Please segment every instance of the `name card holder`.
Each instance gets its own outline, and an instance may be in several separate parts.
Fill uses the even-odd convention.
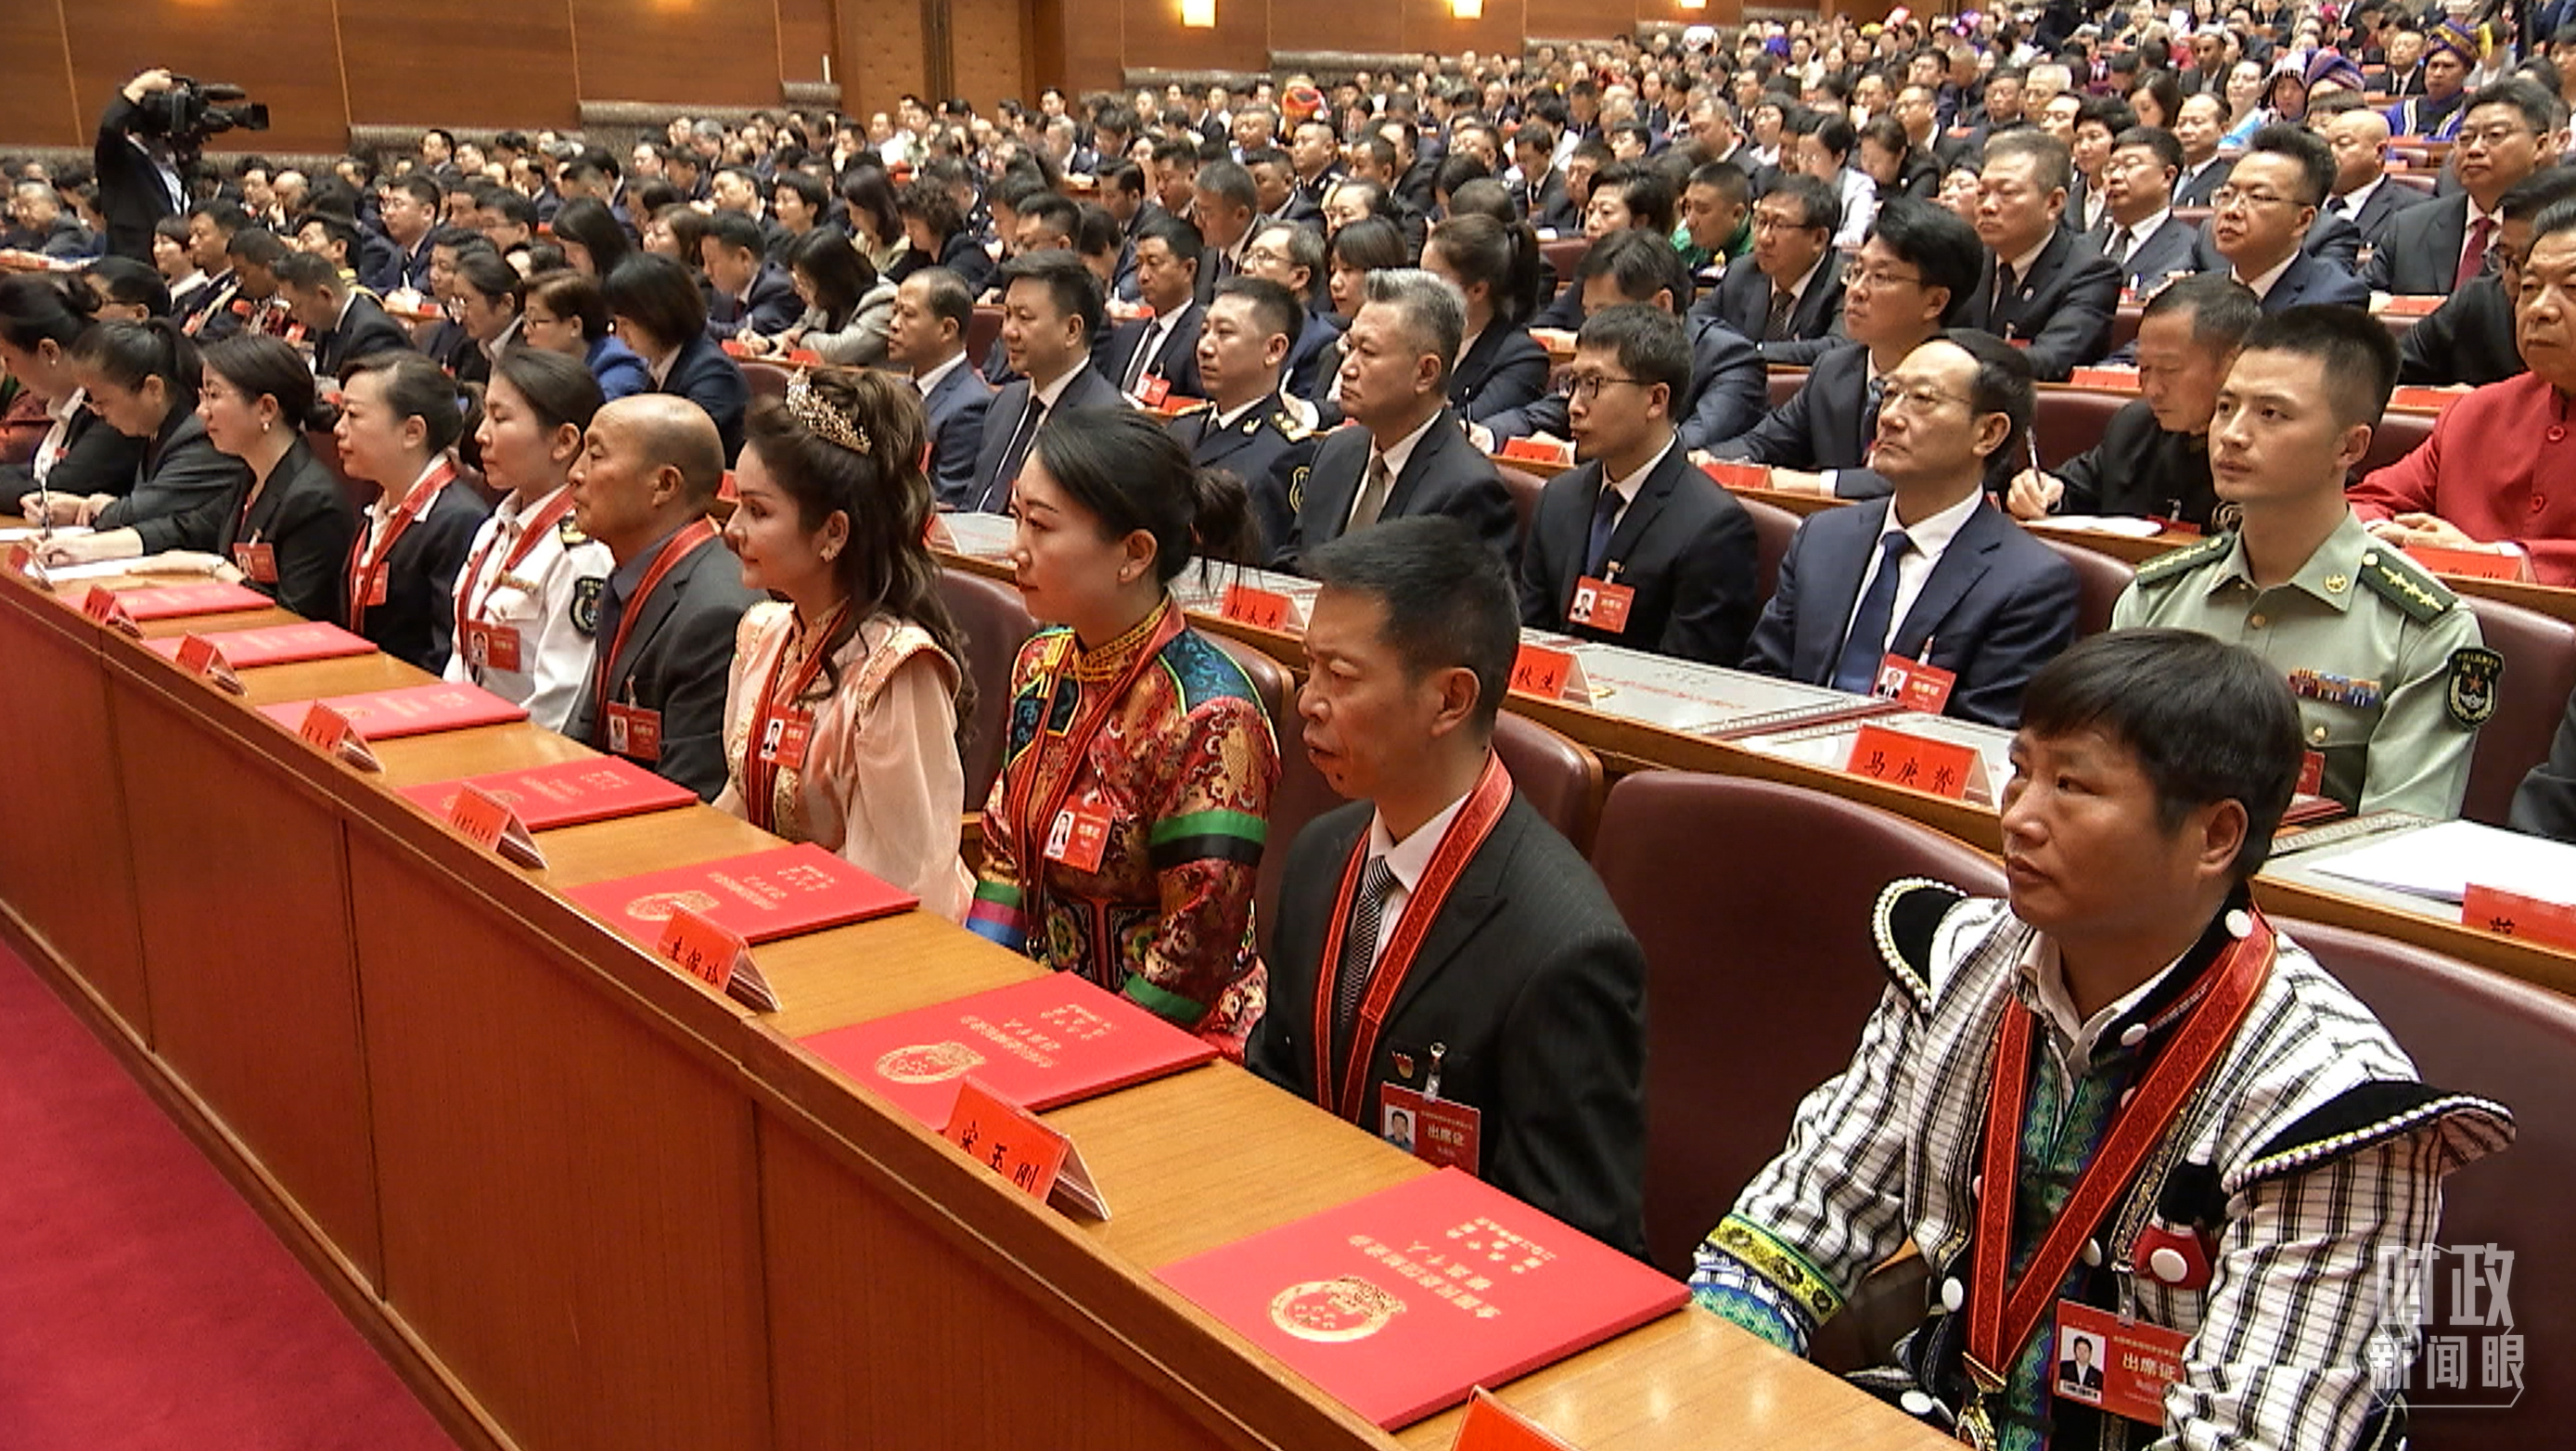
[[[471,842],[523,867],[543,870],[548,864],[542,851],[509,802],[473,784],[462,784],[449,804],[447,816],[448,824]]]
[[[1070,1138],[1040,1122],[1034,1115],[969,1076],[960,1082],[958,1096],[940,1136],[1017,1188],[1042,1203],[1060,1199],[1105,1222],[1111,1212]]]
[[[1512,692],[1549,700],[1559,700],[1589,707],[1594,702],[1594,693],[1582,670],[1579,659],[1570,652],[1525,644],[1518,648],[1509,687]]]
[[[2471,883],[2464,892],[2461,919],[2463,925],[2498,935],[2576,952],[2576,905],[2548,901]]]
[[[318,701],[309,708],[298,729],[299,736],[322,752],[359,770],[372,773],[382,771],[382,764],[345,715]]]
[[[209,639],[190,633],[181,642],[175,661],[181,669],[192,675],[205,679],[227,693],[238,696],[245,693],[245,687],[222,653]]]
[[[6,555],[8,568],[45,592],[51,593],[54,587],[49,574],[33,549],[24,543],[10,545]]]
[[[1268,631],[1290,633],[1302,632],[1306,623],[1304,612],[1292,597],[1283,593],[1238,583],[1227,586],[1222,599],[1221,618]]]
[[[1499,456],[1507,460],[1539,463],[1570,468],[1574,462],[1573,446],[1570,442],[1541,440],[1533,437],[1517,437],[1504,441]]]
[[[1575,1451],[1571,1444],[1559,1438],[1500,1401],[1482,1387],[1475,1389],[1450,1451]]]
[[[925,545],[931,549],[955,553],[963,553],[952,530],[939,513],[934,512],[927,521],[925,528]]]
[[[82,610],[85,617],[96,623],[134,638],[140,638],[140,627],[115,593],[99,586],[93,586],[83,598]]]
[[[2532,578],[2527,557],[2515,551],[2493,552],[2411,544],[2402,551],[2430,572],[2444,576],[2522,581]]]
[[[1848,773],[1954,800],[1988,803],[1993,798],[1980,753],[1971,747],[1867,724],[1860,726],[1846,769]]]
[[[2079,367],[2072,370],[2069,381],[2072,386],[2085,389],[2126,393],[2137,393],[2140,387],[2139,375],[2133,370],[2097,367]]]
[[[1732,488],[1768,489],[1772,487],[1770,467],[1760,464],[1737,461],[1712,461],[1704,466],[1704,471],[1721,486]]]
[[[668,917],[656,947],[657,954],[685,973],[754,1010],[766,1012],[780,1011],[781,1003],[752,960],[748,946],[742,937],[701,915],[684,908],[674,908]]]

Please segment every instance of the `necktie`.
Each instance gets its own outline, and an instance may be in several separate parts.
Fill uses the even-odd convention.
[[[2493,216],[2477,218],[2470,227],[2467,243],[2460,259],[2455,278],[2455,290],[2466,285],[2484,272],[2489,248],[2495,226]]]
[[[1364,486],[1358,498],[1346,532],[1356,532],[1377,522],[1391,492],[1392,479],[1383,454],[1373,454],[1369,463]]]
[[[1140,341],[1138,349],[1129,366],[1123,384],[1124,392],[1134,393],[1141,384],[1159,347],[1168,324],[1158,319],[1148,325],[1147,333]]]
[[[1885,385],[1882,377],[1874,375],[1868,378],[1865,385],[1865,406],[1860,433],[1860,439],[1864,455],[1868,447],[1874,440],[1882,405]]]
[[[2121,227],[2114,233],[2105,254],[2118,265],[2125,265],[2133,240],[2133,234],[2129,228]]]
[[[986,482],[985,496],[980,506],[983,512],[1001,512],[1006,508],[1012,485],[1021,469],[1045,413],[1045,406],[1033,390],[1029,402],[1002,458],[996,477]]]
[[[1787,341],[1789,334],[1789,319],[1796,302],[1795,294],[1789,290],[1774,288],[1765,322],[1763,341]]]
[[[1336,1039],[1348,1040],[1374,968],[1385,900],[1397,882],[1384,856],[1371,857],[1362,879],[1344,941],[1335,991]]]
[[[1996,276],[1996,292],[1990,308],[1989,325],[1999,332],[2005,326],[2004,315],[2007,302],[2013,297],[2016,280],[2013,268],[2008,265],[1998,264]]]
[[[1600,489],[1588,536],[1586,574],[1597,579],[1606,565],[1610,544],[1622,502],[1622,495],[1605,480]]]
[[[1866,694],[1873,689],[1885,651],[1897,592],[1900,558],[1912,547],[1909,537],[1901,529],[1890,529],[1882,536],[1878,567],[1860,600],[1831,682],[1835,689]]]

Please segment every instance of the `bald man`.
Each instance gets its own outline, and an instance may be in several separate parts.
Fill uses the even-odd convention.
[[[724,445],[710,416],[683,397],[647,393],[610,402],[595,415],[570,475],[575,525],[608,549],[617,565],[599,593],[590,684],[579,696],[565,728],[568,736],[635,762],[711,801],[727,781],[722,721],[737,624],[744,611],[761,597],[742,583],[739,566],[707,517],[725,475]]]
[[[2385,174],[2391,133],[2383,113],[2359,107],[2333,116],[2320,129],[2335,156],[2336,172],[2332,194],[2323,211],[2353,223],[2367,245],[2378,246],[2385,224],[2398,212],[2431,199],[2429,194],[2390,180]]]

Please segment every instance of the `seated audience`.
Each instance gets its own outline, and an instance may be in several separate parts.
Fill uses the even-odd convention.
[[[210,553],[219,543],[227,511],[238,507],[250,473],[241,459],[225,455],[209,439],[196,407],[204,370],[197,350],[175,325],[164,319],[146,323],[102,322],[82,332],[71,353],[72,369],[88,407],[117,432],[143,444],[132,474],[112,491],[75,495],[46,491],[20,500],[21,514],[57,525],[86,525],[95,533],[47,543],[46,563],[66,564],[156,555],[175,550]]]
[[[786,330],[773,336],[754,335],[745,339],[752,352],[761,355],[798,349],[813,352],[825,363],[841,366],[874,366],[886,361],[886,335],[895,294],[895,285],[881,282],[871,266],[837,229],[813,226],[781,245],[780,259],[805,310]]]
[[[82,279],[41,276],[0,276],[0,365],[28,397],[40,400],[45,426],[25,464],[0,467],[0,497],[16,501],[16,513],[35,521],[49,510],[38,494],[60,493],[72,499],[118,494],[131,487],[145,444],[109,425],[89,405],[72,358],[80,339],[95,326],[103,299]]]
[[[2096,236],[2104,255],[2119,269],[2126,292],[2151,294],[2170,277],[2195,270],[2194,248],[2198,234],[2192,224],[2173,215],[2172,189],[2183,168],[2182,150],[2169,132],[2136,126],[2117,136],[2103,170],[2101,193],[2106,217]]]
[[[1423,251],[1423,269],[1451,283],[1465,302],[1464,340],[1446,383],[1446,398],[1461,418],[1471,422],[1530,403],[1546,393],[1550,369],[1548,351],[1529,334],[1527,321],[1536,304],[1538,255],[1536,237],[1524,224],[1504,225],[1483,214],[1447,218],[1430,237]]]
[[[1809,176],[1786,176],[1752,205],[1752,267],[1730,264],[1720,285],[1694,303],[1693,313],[1713,315],[1764,348],[1766,361],[1810,363],[1821,350],[1783,346],[1826,338],[1843,310],[1842,264],[1831,244],[1840,224],[1840,202],[1833,191]]]
[[[2516,343],[2515,311],[2522,262],[2531,252],[2535,219],[2559,203],[2576,199],[2576,167],[2556,166],[2539,170],[2505,193],[2496,210],[2500,222],[2492,252],[2497,265],[2453,292],[2434,312],[2415,321],[2400,338],[2400,385],[2477,387],[2514,377],[2526,370]]]
[[[706,333],[706,303],[697,283],[680,263],[666,257],[639,255],[626,260],[609,276],[604,291],[617,336],[643,358],[657,393],[682,397],[706,413],[716,425],[728,465],[740,450],[750,390],[739,368]]]
[[[1139,297],[1149,313],[1117,324],[1110,332],[1099,362],[1100,371],[1128,397],[1156,407],[1167,397],[1198,399],[1208,396],[1196,365],[1197,344],[1207,313],[1197,285],[1202,269],[1214,263],[1198,230],[1176,218],[1159,217],[1141,223],[1133,242],[1134,273]]]
[[[2110,352],[2113,318],[2122,284],[2122,272],[2087,241],[2061,226],[2072,165],[2067,145],[2034,127],[1997,134],[1987,145],[1980,177],[1975,227],[1989,254],[1981,281],[1952,316],[1957,324],[1988,332],[2023,350],[2038,381],[2063,382],[2075,367],[2100,361]]]
[[[595,280],[605,277],[635,249],[625,229],[609,206],[596,198],[580,197],[565,202],[551,224],[551,239],[562,250],[569,268]]]
[[[411,350],[410,338],[374,299],[345,279],[323,256],[299,252],[280,259],[274,270],[281,291],[313,350],[315,375],[336,378],[353,360],[379,352]]]
[[[804,308],[786,269],[767,259],[768,240],[757,221],[742,212],[720,210],[710,217],[699,248],[703,271],[712,291],[705,333],[714,342],[782,334],[799,319]]]
[[[2266,313],[2276,314],[2291,307],[2309,304],[2366,305],[2369,289],[2335,262],[2309,254],[2304,245],[2328,194],[2334,170],[2333,152],[2322,139],[2297,126],[2277,122],[2260,129],[2213,197],[2212,244],[2228,275],[2255,291]]]
[[[984,420],[994,392],[965,356],[965,336],[973,318],[974,298],[960,278],[942,267],[916,270],[897,287],[887,335],[887,361],[907,371],[924,402],[931,453],[929,470],[935,496],[942,501],[962,498],[971,489],[982,444]]]
[[[348,561],[345,624],[393,656],[436,675],[445,672],[454,643],[456,582],[489,507],[472,487],[459,482],[453,448],[475,422],[472,395],[428,359],[408,351],[375,354],[353,361],[342,377],[342,407],[336,430],[342,470],[351,478],[379,485],[380,495],[366,507],[358,545]]]
[[[645,361],[613,333],[611,318],[598,279],[568,268],[532,276],[526,284],[519,337],[526,345],[583,361],[607,401],[652,391],[653,381]]]
[[[1220,283],[1196,342],[1196,366],[1209,400],[1172,419],[1168,431],[1190,451],[1196,467],[1230,473],[1248,491],[1261,534],[1260,559],[1283,543],[1294,524],[1280,462],[1310,438],[1307,426],[1282,397],[1282,368],[1302,331],[1315,325],[1301,302],[1279,284],[1248,273]]]
[[[2389,219],[2360,277],[2371,290],[2405,295],[2446,296],[2486,271],[2500,230],[2496,210],[2507,192],[2564,149],[2567,109],[2557,98],[2528,80],[2506,79],[2475,93],[2452,118],[2460,137],[2451,166],[2460,190],[2406,209]]]
[[[1071,251],[1053,249],[1017,256],[1000,270],[1004,314],[999,339],[1017,379],[1000,390],[986,410],[974,474],[964,494],[940,500],[945,506],[996,514],[1008,510],[1013,482],[1037,437],[1059,420],[1087,410],[1125,408],[1124,396],[1092,366],[1091,343],[1104,312],[1103,288],[1087,267]]]

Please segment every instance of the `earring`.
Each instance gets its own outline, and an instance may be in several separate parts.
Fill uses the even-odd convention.
[[[263,436],[272,432],[273,420],[263,420],[262,427]]]

